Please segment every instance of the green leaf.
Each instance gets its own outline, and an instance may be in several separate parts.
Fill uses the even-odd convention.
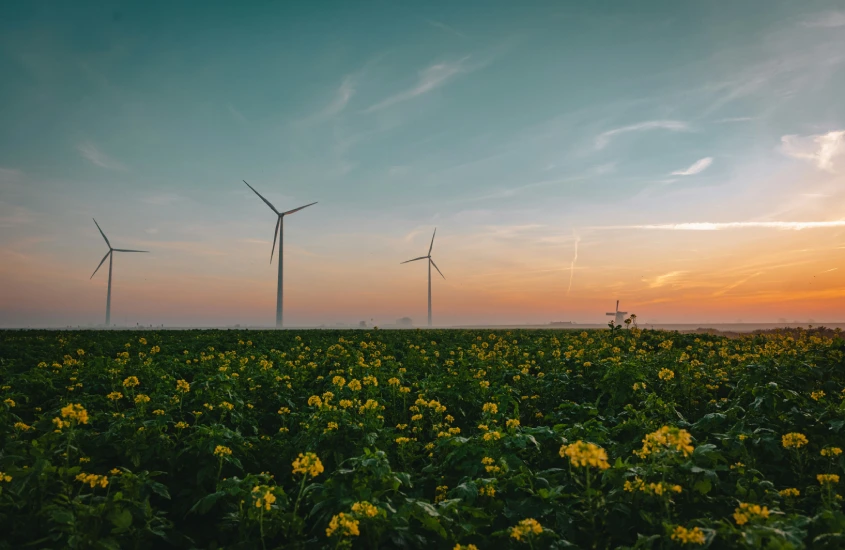
[[[712,488],[712,484],[710,480],[706,479],[698,481],[694,485],[694,489],[698,492],[702,494],[706,494],[710,492]]]
[[[113,511],[109,514],[108,518],[115,527],[115,531],[126,531],[131,525],[133,520],[131,512],[125,508]]]

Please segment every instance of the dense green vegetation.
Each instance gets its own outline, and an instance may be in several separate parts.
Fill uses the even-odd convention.
[[[844,548],[842,503],[845,436],[845,343],[841,337],[803,331],[736,338],[619,329],[599,331],[219,331],[3,332],[0,341],[0,548],[471,548],[510,547],[517,548]]]

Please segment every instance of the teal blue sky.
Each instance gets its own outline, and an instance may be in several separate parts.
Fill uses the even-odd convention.
[[[270,323],[276,270],[268,264],[274,217],[240,181],[245,178],[281,209],[320,202],[286,221],[286,300],[290,319],[308,324],[425,317],[425,269],[397,264],[424,251],[432,229],[439,227],[435,255],[448,280],[435,283],[440,322],[599,320],[619,296],[643,315],[667,321],[838,317],[845,287],[832,278],[808,295],[804,280],[845,263],[835,243],[844,236],[841,171],[845,141],[845,2],[738,1],[551,2],[472,1],[430,2],[9,2],[0,18],[0,269],[0,325],[98,322],[104,304],[105,276],[87,280],[105,250],[91,217],[120,245],[149,248],[153,255],[116,259],[114,314],[120,321],[175,324]],[[691,235],[683,223],[738,223]],[[835,222],[823,227],[790,232],[794,222]],[[820,242],[834,243],[809,259],[798,252]]]

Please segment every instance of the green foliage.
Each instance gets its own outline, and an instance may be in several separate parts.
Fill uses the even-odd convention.
[[[841,496],[845,490],[845,343],[837,333],[799,331],[732,338],[641,330],[635,327],[598,331],[264,331],[0,332],[0,548],[457,548],[498,546],[516,548],[711,548],[832,549],[845,547],[845,521]]]

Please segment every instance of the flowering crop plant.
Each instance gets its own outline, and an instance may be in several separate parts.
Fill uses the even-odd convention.
[[[845,340],[826,328],[731,336],[630,329],[618,330],[186,331],[0,331],[0,548],[423,548],[428,549],[501,548],[843,548],[845,456]]]

